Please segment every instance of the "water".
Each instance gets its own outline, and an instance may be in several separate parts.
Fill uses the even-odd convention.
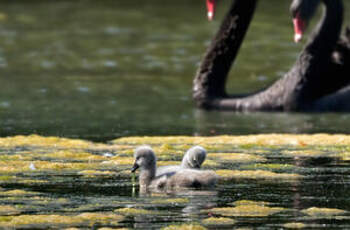
[[[134,138],[119,139],[107,144],[90,143],[85,141],[54,138],[46,138],[35,136],[0,139],[0,229],[60,229],[70,227],[79,227],[79,229],[98,229],[104,227],[125,227],[135,229],[157,229],[173,225],[193,224],[213,229],[236,229],[243,227],[250,229],[288,229],[290,225],[303,226],[307,229],[350,229],[349,172],[349,148],[350,138],[342,136],[322,136],[306,137],[288,136],[277,136],[271,137],[248,137],[240,139],[236,137],[196,138],[175,138],[171,139],[153,138],[142,139]],[[135,147],[145,142],[151,144],[158,156],[158,165],[179,163],[184,152],[192,145],[200,143],[209,151],[203,168],[214,170],[222,177],[216,187],[210,190],[180,190],[163,193],[141,194],[137,183],[133,182],[130,170],[133,160],[132,154]],[[211,225],[205,222],[213,218],[223,218]],[[223,226],[223,220],[230,222]]]
[[[326,132],[349,133],[349,114],[257,113],[231,113],[201,111],[194,108],[191,93],[192,82],[198,64],[230,1],[219,2],[217,18],[212,24],[206,21],[204,1],[129,1],[125,0],[111,1],[43,1],[37,0],[29,3],[25,1],[1,1],[0,22],[0,84],[2,88],[0,96],[0,113],[1,123],[0,136],[37,133],[42,135],[74,137],[99,141],[104,141],[123,136],[146,135],[200,135],[266,133],[274,132],[287,133],[309,133]],[[228,86],[228,92],[250,92],[268,85],[287,71],[294,62],[302,46],[293,44],[293,36],[290,16],[288,9],[289,1],[261,1],[237,62],[232,70]],[[350,8],[346,2],[348,13]]]
[[[97,229],[101,227],[122,227],[140,229],[158,229],[173,224],[178,225],[192,223],[211,228],[285,229],[292,226],[319,229],[349,229],[349,143],[337,145],[347,138],[339,136],[336,141],[330,142],[330,135],[310,146],[310,139],[299,141],[294,136],[287,143],[263,144],[258,141],[251,143],[238,143],[235,137],[225,142],[224,136],[216,139],[174,139],[176,141],[140,139],[123,139],[105,144],[82,141],[31,136],[27,137],[0,138],[0,229],[59,229],[76,226],[82,229]],[[204,111],[194,108],[191,93],[192,82],[198,64],[230,1],[219,1],[217,20],[212,23],[206,21],[204,1],[180,1],[78,0],[71,1],[23,0],[16,1],[2,0],[0,4],[0,116],[1,122],[0,137],[34,133],[46,136],[63,136],[103,142],[119,137],[165,135],[213,136],[223,134],[286,133],[349,133],[350,117],[345,113],[310,114],[306,113],[247,113]],[[287,0],[262,0],[257,10],[254,20],[228,82],[228,91],[238,93],[252,91],[268,85],[289,70],[302,46],[294,44]],[[158,155],[159,163],[168,164],[180,161],[184,151],[194,144],[200,144],[208,149],[209,155],[204,168],[232,173],[212,190],[181,191],[169,194],[142,195],[129,172],[133,162],[132,155],[134,147],[146,143],[152,145]],[[229,224],[217,228],[204,223],[210,217],[225,217]],[[237,154],[243,154],[252,160],[237,159]],[[266,141],[279,141],[279,137],[266,137]],[[350,5],[346,0],[347,15],[350,11]],[[226,214],[221,208],[232,208]]]

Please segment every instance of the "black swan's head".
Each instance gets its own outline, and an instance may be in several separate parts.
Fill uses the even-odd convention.
[[[293,0],[290,9],[291,13],[293,17],[293,21],[295,33],[294,40],[295,38],[295,42],[299,42],[302,38],[303,34],[306,29],[308,23],[315,13],[318,5],[319,5],[320,1],[321,0]]]

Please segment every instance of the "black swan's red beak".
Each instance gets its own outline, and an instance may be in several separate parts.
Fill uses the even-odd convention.
[[[306,28],[306,22],[298,15],[300,14],[296,14],[296,15],[293,19],[294,29],[295,33],[294,38],[295,42],[297,43],[301,41],[305,30]]]
[[[216,0],[206,0],[207,7],[207,11],[208,19],[209,21],[213,20],[215,12]]]

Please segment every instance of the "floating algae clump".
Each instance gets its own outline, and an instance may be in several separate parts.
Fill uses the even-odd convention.
[[[298,179],[302,177],[301,175],[295,174],[281,173],[277,173],[269,171],[259,170],[217,170],[216,173],[220,176],[225,179],[239,178],[250,179],[283,179],[287,180]]]
[[[1,227],[2,226],[12,226],[29,225],[33,225],[37,224],[50,226],[53,225],[63,225],[78,224],[83,222],[83,220],[79,218],[77,218],[73,216],[51,215],[19,215],[21,216],[16,216],[12,217],[10,221],[2,222],[0,222]]]
[[[214,217],[210,217],[210,218],[205,219],[201,222],[205,225],[212,226],[221,226],[234,225],[235,223],[235,221],[233,219],[221,217],[219,218]]]
[[[150,203],[159,204],[174,204],[187,203],[189,202],[188,198],[171,198],[169,199],[160,199],[154,200]]]
[[[118,165],[132,165],[134,162],[134,158],[132,157],[126,157],[114,156],[116,157],[111,157],[113,158],[109,161],[112,163]]]
[[[161,229],[163,230],[206,230],[206,228],[200,225],[196,224],[183,224],[181,225],[171,225],[164,228]]]
[[[9,215],[15,215],[20,213],[20,210],[19,210],[14,207],[6,205],[0,205],[0,215],[4,215],[2,216]]]
[[[124,217],[120,215],[117,215],[113,213],[82,213],[75,217],[80,218],[81,218],[86,221],[87,221],[91,224],[95,223],[110,224],[116,225],[119,222],[124,219]]]
[[[211,153],[207,155],[210,159],[214,159],[220,161],[227,161],[235,163],[240,162],[246,163],[247,162],[259,162],[266,161],[266,158],[256,155],[251,154],[239,153]]]
[[[239,201],[234,203],[238,205],[235,207],[231,207],[215,208],[208,210],[210,212],[218,215],[229,216],[251,217],[265,217],[282,211],[286,209],[279,207],[269,207],[264,205],[269,203],[261,202],[249,201],[243,200],[245,201]]]
[[[296,229],[300,229],[308,227],[307,226],[307,225],[303,223],[287,223],[282,226],[285,228]]]
[[[262,169],[266,169],[271,170],[269,169],[282,170],[294,170],[298,167],[290,164],[270,164],[258,163],[256,164],[245,165],[239,168],[246,169],[258,169],[256,168]]]
[[[121,209],[117,209],[113,211],[116,212],[120,214],[128,216],[141,215],[153,215],[157,213],[157,212],[152,211],[143,209],[129,208],[119,208]]]
[[[87,152],[77,152],[65,150],[59,150],[61,151],[56,151],[52,153],[45,154],[45,157],[64,160],[71,160],[90,161],[88,162],[95,161],[102,161],[106,159],[105,157],[99,155],[95,155]]]
[[[268,202],[263,201],[259,201],[243,200],[239,200],[241,201],[236,201],[232,203],[236,206],[247,205],[251,205],[266,206],[270,205],[270,203]]]
[[[310,216],[325,217],[330,217],[345,214],[347,211],[339,209],[325,208],[321,208],[314,207],[306,209],[305,209],[301,211],[301,212]]]
[[[341,135],[319,134],[310,135],[278,134],[261,134],[259,135],[231,136],[198,137],[175,136],[163,137],[132,137],[120,138],[113,141],[113,143],[130,144],[157,144],[161,143],[166,144],[185,144],[192,145],[196,144],[215,145],[221,144],[240,145],[252,145],[269,146],[284,145],[299,146],[320,145],[324,146],[329,145],[350,145],[350,135]]]
[[[350,161],[350,152],[341,152],[343,153],[339,153],[334,156],[341,158],[343,161]]]
[[[122,220],[123,220],[123,216],[118,215],[111,213],[83,213],[76,216],[51,215],[26,215],[14,216],[9,219],[5,221],[0,221],[0,225],[3,226],[11,227],[25,225],[38,225],[50,227],[54,225],[64,225],[64,226],[85,224],[92,225],[96,223],[108,224],[115,225]]]
[[[306,157],[315,157],[328,155],[326,153],[318,150],[313,150],[307,149],[305,150],[286,150],[282,151],[283,154],[291,156]]]
[[[102,176],[106,177],[110,177],[116,175],[115,172],[109,171],[105,171],[89,170],[86,170],[78,172],[78,174],[83,175],[89,177]]]
[[[67,148],[88,148],[94,145],[92,142],[81,140],[75,139],[71,139],[55,137],[44,137],[36,135],[31,135],[27,136],[19,136],[0,138],[0,145],[1,147],[5,147],[28,146],[48,147]]]
[[[30,192],[22,190],[15,189],[17,190],[0,191],[0,196],[22,196],[20,197],[27,196],[32,196],[40,194],[41,193],[35,192]]]
[[[98,228],[98,230],[128,230],[128,228],[116,228],[102,227],[103,228]],[[65,230],[67,230],[66,228]]]

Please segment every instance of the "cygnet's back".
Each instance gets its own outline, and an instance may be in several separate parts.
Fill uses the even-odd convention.
[[[207,152],[206,151],[203,147],[199,146],[194,146],[189,149],[185,154],[182,160],[182,161],[181,165],[162,166],[157,169],[157,174],[155,175],[159,176],[165,174],[172,174],[180,170],[185,169],[200,169],[201,165],[205,161]]]
[[[205,170],[185,169],[183,169],[178,171],[168,179],[167,186],[168,189],[179,188],[179,187],[194,188],[203,188],[214,187],[217,181],[218,177],[213,171]]]

